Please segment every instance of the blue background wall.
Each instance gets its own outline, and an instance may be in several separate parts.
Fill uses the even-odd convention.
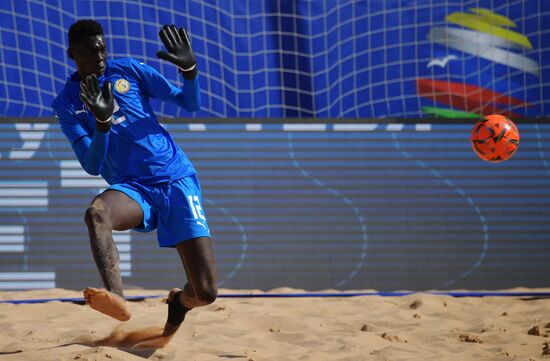
[[[103,24],[107,37],[109,54],[113,57],[132,56],[153,66],[174,81],[181,81],[173,65],[158,60],[155,55],[162,45],[157,34],[163,24],[175,24],[186,27],[192,39],[201,74],[203,94],[203,109],[193,117],[417,117],[434,115],[426,107],[449,108],[448,104],[437,103],[428,96],[418,96],[417,79],[432,79],[472,85],[518,99],[526,104],[514,105],[509,100],[498,106],[501,111],[529,117],[549,115],[550,33],[550,2],[542,0],[492,1],[389,0],[383,1],[321,0],[142,1],[6,0],[0,2],[0,116],[51,116],[50,103],[74,68],[66,53],[68,28],[76,19],[93,17]],[[429,38],[430,31],[447,37],[444,29],[469,30],[447,20],[447,16],[460,13],[471,14],[481,8],[511,21],[515,26],[497,26],[527,37],[531,48],[512,43],[500,50],[482,43],[472,52],[462,51]],[[518,56],[520,62],[533,61],[539,70],[536,75],[520,67],[512,67],[483,57],[495,51],[503,58]],[[156,106],[163,116],[189,117],[186,112],[170,104]],[[449,56],[456,57],[444,66],[430,66],[430,61]],[[461,45],[470,44],[471,40],[464,39]],[[476,36],[488,35],[477,30]]]

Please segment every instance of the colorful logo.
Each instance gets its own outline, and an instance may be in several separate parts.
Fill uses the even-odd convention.
[[[447,22],[461,27],[449,26],[433,26],[426,37],[430,42],[442,45],[447,48],[484,59],[496,64],[500,64],[535,76],[540,78],[540,68],[537,62],[521,54],[520,51],[532,49],[532,44],[526,36],[509,29],[517,25],[506,17],[482,8],[471,8],[469,13],[458,12],[452,13],[445,18]],[[478,117],[483,114],[497,113],[516,118],[523,116],[510,109],[532,106],[523,100],[519,99],[473,84],[469,84],[451,81],[426,78],[416,78],[417,95],[448,107],[431,106],[422,108],[423,112],[435,116],[450,118],[461,118]],[[460,60],[456,55],[452,54],[439,59],[435,58],[428,63],[427,68],[437,67],[444,68],[452,61]]]
[[[127,80],[123,79],[120,79],[115,82],[115,88],[118,93],[123,94],[127,93],[128,92],[130,88],[130,84]]]

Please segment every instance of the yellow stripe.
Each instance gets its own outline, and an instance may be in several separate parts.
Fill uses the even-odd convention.
[[[479,15],[488,20],[488,22],[498,26],[516,27],[516,24],[508,18],[504,16],[495,13],[487,9],[481,8],[469,8],[470,11]]]
[[[493,35],[521,45],[532,50],[532,45],[527,37],[519,33],[490,24],[484,17],[465,13],[456,12],[451,14],[446,17],[446,20],[452,23]]]

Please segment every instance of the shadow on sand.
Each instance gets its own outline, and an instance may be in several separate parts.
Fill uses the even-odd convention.
[[[168,336],[163,335],[164,327],[148,327],[140,329],[128,330],[123,329],[124,325],[122,324],[114,328],[108,336],[101,338],[94,337],[86,335],[77,337],[71,342],[60,345],[41,348],[40,350],[52,349],[74,345],[80,345],[93,347],[102,346],[114,347],[120,350],[142,358],[147,359],[154,354],[156,350],[165,347],[173,337],[175,333]],[[0,352],[0,355],[6,355],[24,352],[22,349],[9,352]]]

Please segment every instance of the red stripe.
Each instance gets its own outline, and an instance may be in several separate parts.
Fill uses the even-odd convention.
[[[417,78],[417,91],[418,95],[449,106],[454,109],[458,109],[473,113],[484,114],[500,114],[514,118],[523,117],[522,115],[502,108],[512,105],[525,106],[531,107],[530,104],[519,99],[473,85],[461,83],[422,78]]]

